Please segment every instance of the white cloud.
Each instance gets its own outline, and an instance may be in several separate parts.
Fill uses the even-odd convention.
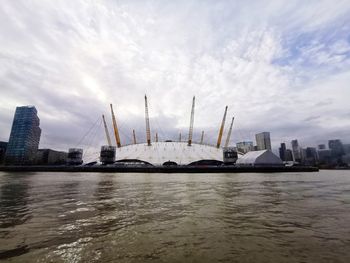
[[[162,129],[173,136],[180,130],[187,134],[192,95],[197,96],[195,128],[206,130],[212,141],[216,140],[216,131],[221,121],[225,105],[229,105],[229,117],[236,115],[235,129],[241,129],[232,140],[253,139],[254,133],[269,129],[276,141],[297,137],[310,141],[310,133],[316,138],[327,139],[328,134],[341,134],[350,127],[345,113],[350,95],[346,88],[350,68],[349,57],[349,43],[344,34],[325,44],[319,36],[324,32],[343,24],[350,9],[349,1],[339,1],[335,4],[331,1],[275,1],[221,2],[203,1],[149,2],[129,1],[125,2],[105,1],[14,1],[6,0],[0,8],[0,84],[1,94],[0,139],[7,140],[11,124],[4,120],[10,119],[16,105],[33,104],[37,106],[43,129],[42,147],[68,147],[79,139],[101,113],[109,114],[109,103],[113,103],[127,141],[132,128],[137,129],[137,134],[144,134],[144,120],[143,95],[147,93],[150,103],[150,114],[153,119],[152,130]],[[303,34],[308,34],[308,43],[300,46],[300,54],[294,56],[288,43],[299,45]],[[275,64],[276,59],[289,59],[287,65]],[[102,129],[96,144],[105,140]],[[300,126],[306,133],[295,132]],[[311,119],[319,114],[325,118]],[[334,129],[330,129],[328,123],[332,123]],[[287,130],[282,127],[296,127]],[[323,104],[331,99],[331,104]],[[349,29],[341,27],[344,32]]]

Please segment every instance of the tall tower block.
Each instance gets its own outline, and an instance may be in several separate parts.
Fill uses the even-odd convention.
[[[8,164],[32,164],[35,160],[35,156],[37,152],[41,135],[40,120],[37,114],[37,109],[33,106],[20,106],[22,107],[17,107],[15,112],[8,144],[5,156],[5,162]]]

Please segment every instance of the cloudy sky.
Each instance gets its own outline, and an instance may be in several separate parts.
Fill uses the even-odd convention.
[[[255,1],[168,1],[56,0],[2,0],[0,7],[0,140],[8,141],[15,107],[19,105],[35,105],[39,113],[42,131],[40,147],[50,147],[64,150],[75,145],[100,145],[106,143],[101,121],[101,114],[106,114],[109,127],[112,133],[109,103],[113,103],[121,131],[122,143],[129,143],[134,128],[139,140],[145,140],[144,94],[148,95],[153,135],[157,131],[161,139],[176,139],[180,131],[187,138],[192,96],[196,96],[195,132],[194,140],[199,140],[201,130],[205,131],[207,142],[215,142],[225,106],[229,106],[228,121],[232,116],[236,117],[231,141],[254,140],[254,133],[270,130],[274,148],[281,142],[297,138],[302,145],[315,145],[331,138],[338,138],[350,143],[350,0],[312,1],[259,0]]]

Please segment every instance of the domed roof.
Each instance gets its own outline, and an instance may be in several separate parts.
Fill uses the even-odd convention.
[[[149,146],[145,143],[128,145],[116,149],[116,160],[129,159],[136,159],[148,162],[155,165],[161,165],[167,161],[171,161],[176,163],[180,165],[186,165],[193,162],[205,159],[206,160],[212,160],[223,161],[223,153],[222,148],[217,148],[214,146],[209,145],[192,143],[192,145],[188,146],[187,142],[165,141],[167,142],[152,142],[152,146]]]

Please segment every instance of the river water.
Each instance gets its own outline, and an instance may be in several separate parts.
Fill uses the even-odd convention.
[[[83,173],[0,173],[0,261],[9,262],[350,262],[350,171],[321,171],[317,173],[241,174],[131,174]]]

